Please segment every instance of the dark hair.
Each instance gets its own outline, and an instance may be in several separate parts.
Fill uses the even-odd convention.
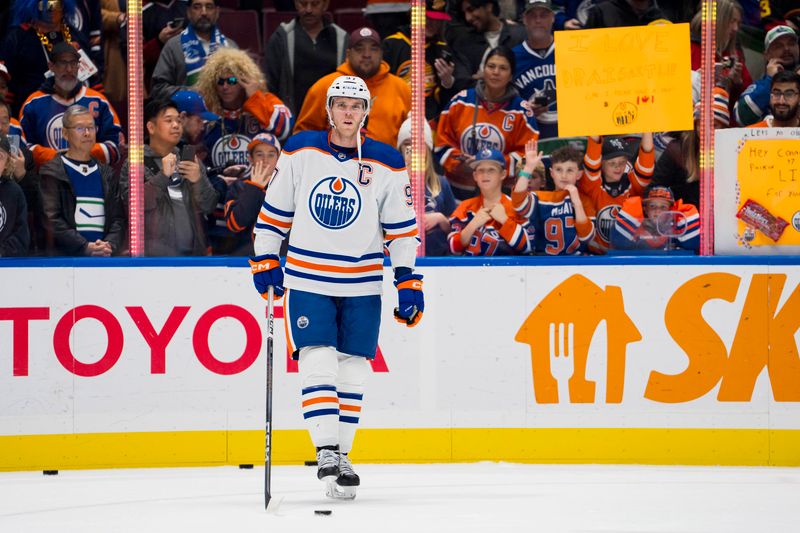
[[[155,121],[158,115],[168,109],[174,109],[179,112],[179,109],[175,102],[170,99],[158,99],[152,100],[144,107],[144,120],[145,124],[152,121]]]
[[[575,162],[579,168],[582,166],[583,158],[583,154],[579,151],[571,146],[567,145],[568,146],[563,146],[553,151],[550,156],[551,165],[553,164],[567,162]]]
[[[14,118],[12,113],[10,105],[6,102],[2,100],[0,100],[0,107],[5,107],[9,115],[9,118]]]
[[[794,83],[800,92],[800,75],[790,70],[784,70],[779,72],[772,78],[771,87],[772,88],[778,83]]]
[[[491,57],[496,56],[500,56],[506,58],[509,63],[512,75],[512,80],[516,69],[516,64],[515,55],[513,51],[508,47],[504,45],[500,45],[491,49],[486,56],[484,61],[484,65]]]
[[[492,4],[492,12],[495,16],[499,16],[500,12],[499,4],[498,0],[464,0],[468,3],[474,8],[479,8],[484,6],[488,4]],[[463,5],[463,0],[460,4]]]

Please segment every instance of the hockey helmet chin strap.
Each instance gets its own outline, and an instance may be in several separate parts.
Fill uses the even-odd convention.
[[[331,128],[336,128],[333,119],[331,106],[333,98],[338,97],[343,97],[359,99],[364,102],[365,113],[359,125],[357,133],[357,152],[359,169],[362,165],[361,133],[370,110],[370,92],[363,79],[355,76],[340,76],[334,80],[327,92],[326,110]]]

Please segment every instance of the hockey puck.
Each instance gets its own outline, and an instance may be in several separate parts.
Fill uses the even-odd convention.
[[[332,514],[332,510],[314,510],[314,514],[317,515],[323,516],[327,516]]]
[[[43,473],[43,475],[48,476],[58,475],[59,470],[44,470]]]
[[[253,469],[253,465],[251,464],[240,464],[239,467],[239,469]]]

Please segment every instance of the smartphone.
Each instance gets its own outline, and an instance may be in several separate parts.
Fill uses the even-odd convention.
[[[176,17],[167,24],[172,28],[182,28],[184,23],[184,18],[180,17]]]
[[[194,145],[186,145],[182,147],[181,156],[181,161],[194,161],[195,158],[196,148]]]
[[[544,95],[539,95],[534,98],[533,103],[537,106],[543,106],[547,105],[548,101],[547,97]]]
[[[17,156],[19,155],[20,137],[19,135],[14,135],[12,134],[7,136],[9,143],[10,147],[10,151],[12,155]]]
[[[450,63],[454,63],[454,60],[453,55],[448,49],[444,48],[441,51],[440,57],[446,62]]]

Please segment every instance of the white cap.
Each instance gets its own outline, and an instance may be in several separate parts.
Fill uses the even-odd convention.
[[[407,119],[402,123],[398,132],[397,145],[398,151],[403,142],[411,137],[411,116],[409,115]],[[427,120],[423,120],[424,130],[424,137],[426,146],[431,150],[433,150],[432,130]]]

